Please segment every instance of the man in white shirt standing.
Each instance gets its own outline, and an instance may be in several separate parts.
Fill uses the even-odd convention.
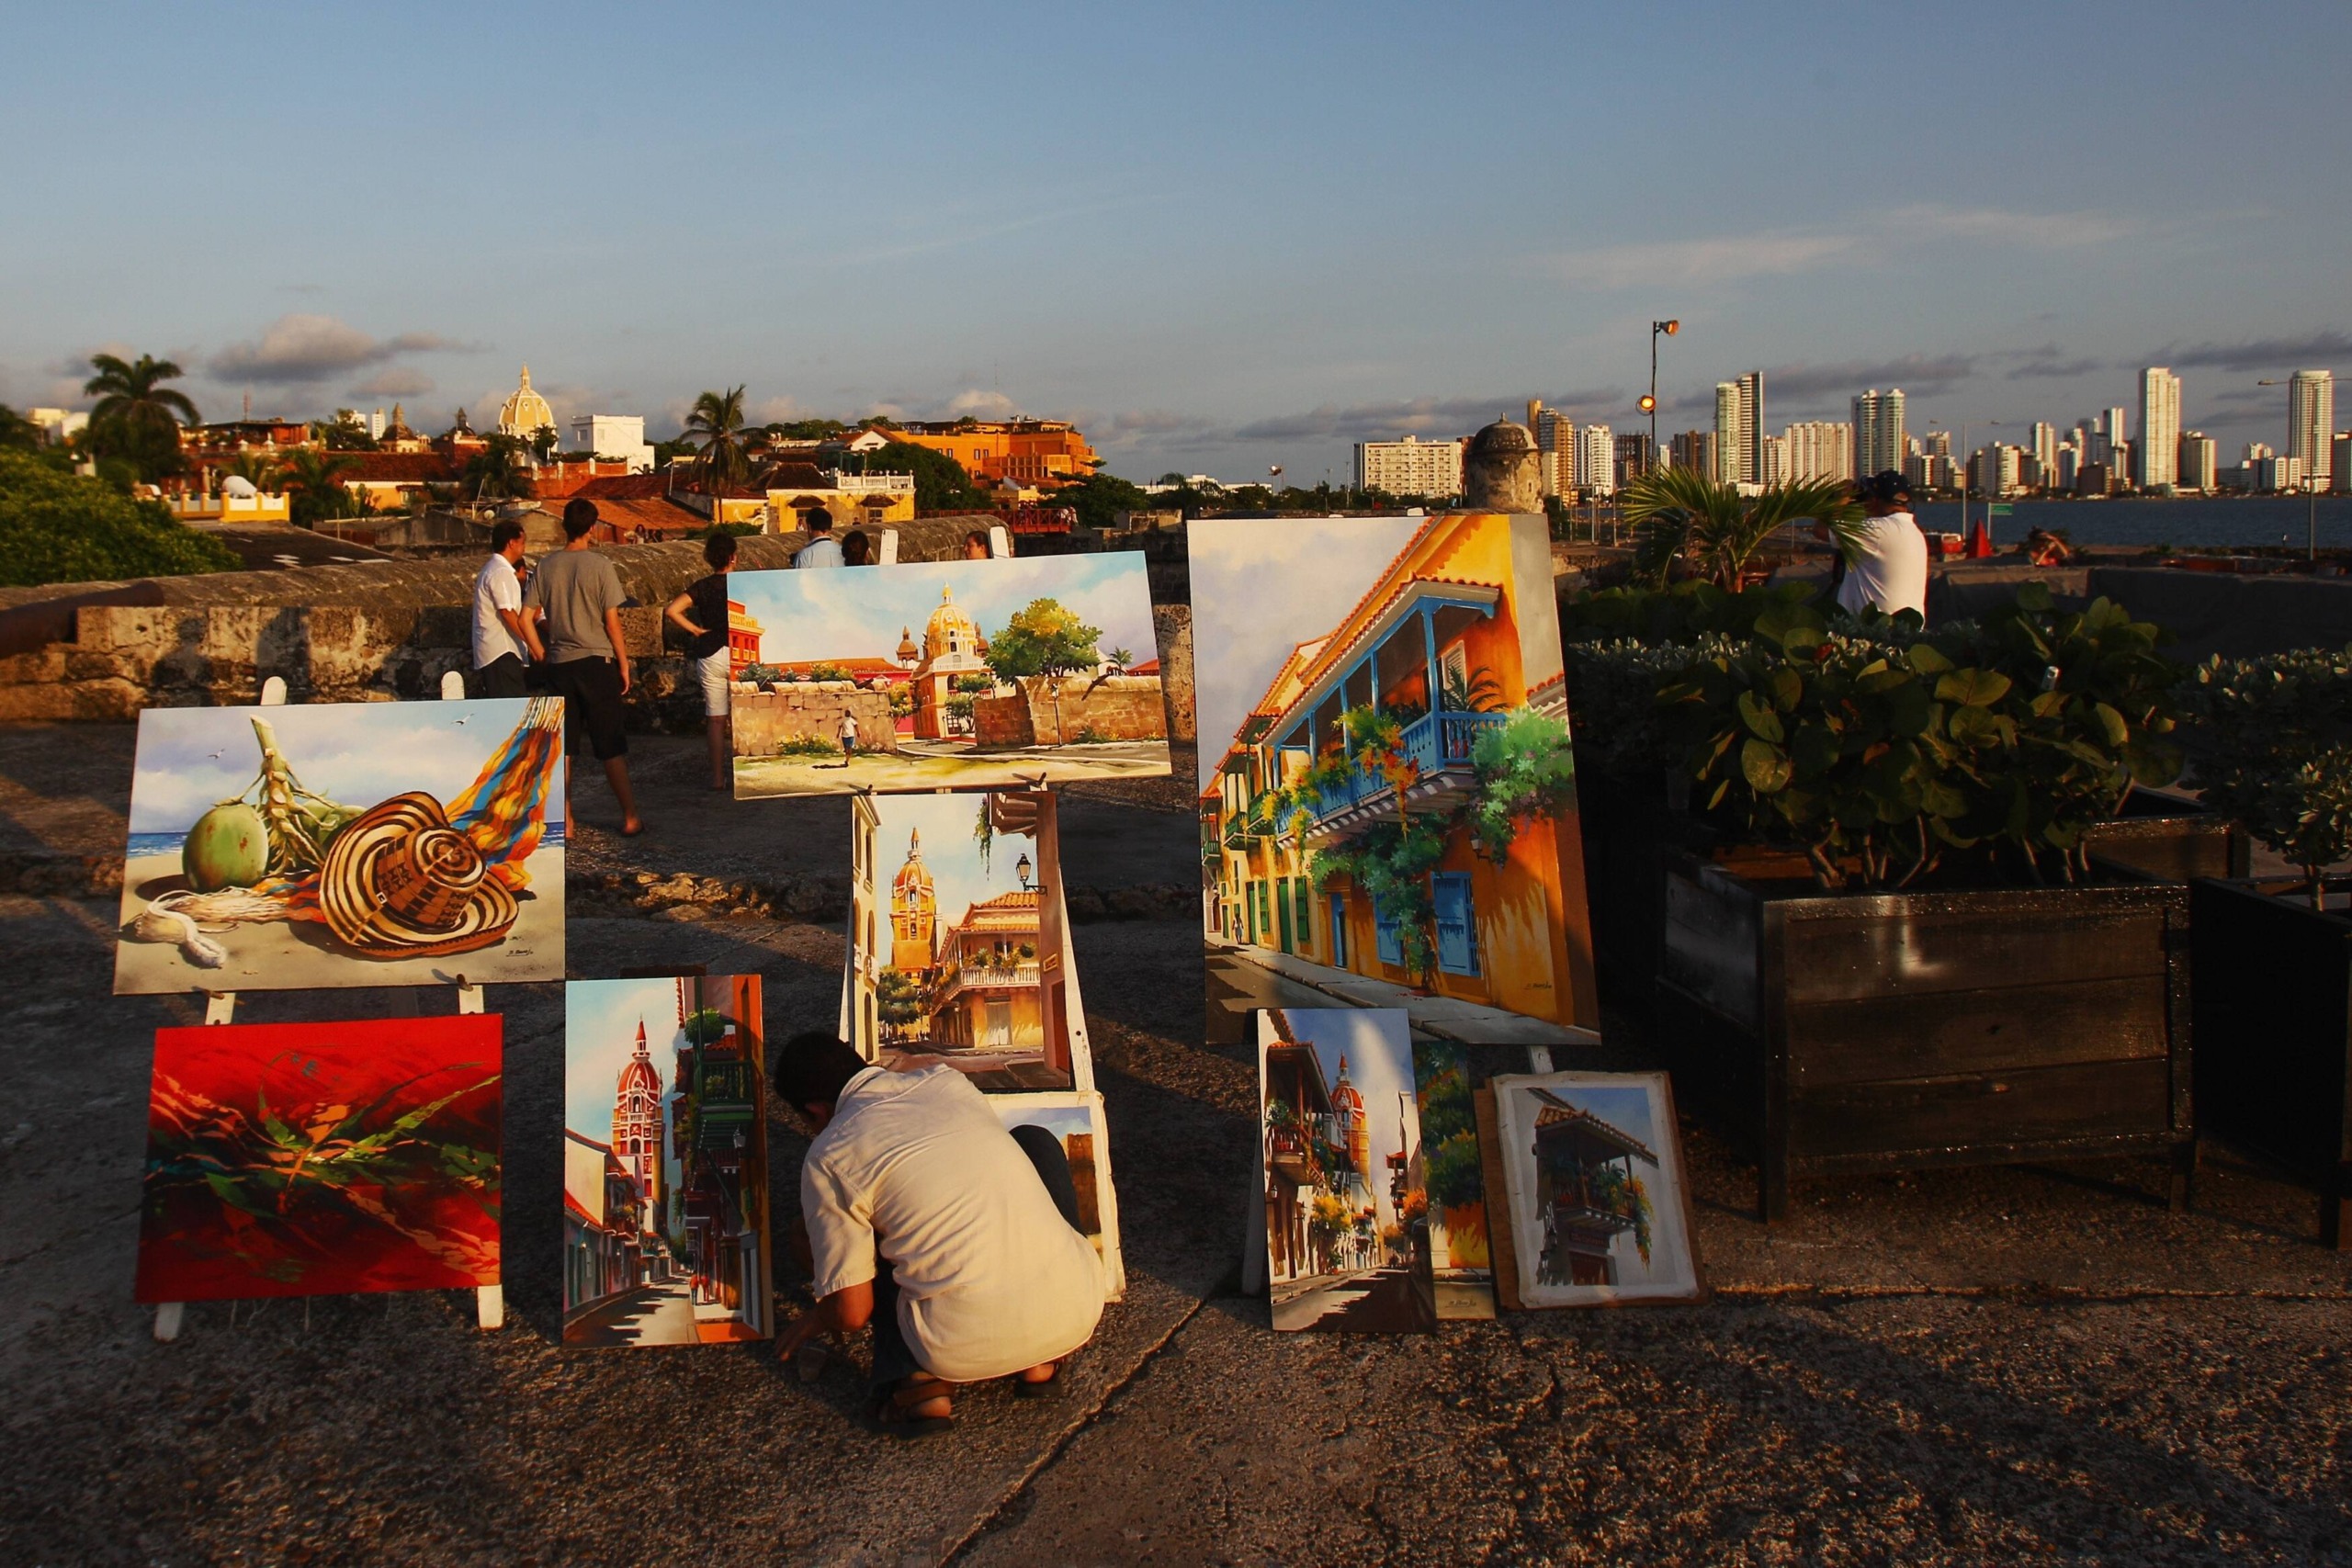
[[[874,1325],[872,1390],[876,1421],[903,1437],[948,1430],[956,1384],[1015,1376],[1015,1393],[1031,1398],[1055,1390],[1062,1363],[1091,1337],[1100,1319],[1104,1292],[1101,1258],[1079,1228],[1079,1207],[1059,1141],[1042,1127],[1007,1129],[967,1076],[947,1066],[900,1074],[868,1065],[836,1037],[820,1032],[797,1035],[778,1050],[772,1080],[776,1092],[820,1128],[803,1161],[799,1195],[818,1306],[796,1321],[778,1344],[782,1359],[819,1334]]]
[[[473,598],[471,640],[473,666],[470,694],[478,698],[526,696],[525,649],[533,663],[544,660],[544,651],[535,624],[523,615],[523,591],[517,569],[525,555],[525,530],[520,523],[508,518],[493,525],[491,536],[492,553],[476,577]]]
[[[1926,540],[1910,510],[1911,491],[1901,474],[1891,469],[1855,482],[1856,494],[1866,514],[1843,538],[1848,570],[1835,595],[1838,606],[1856,615],[1871,606],[1891,616],[1907,608],[1925,619],[1928,559]]]

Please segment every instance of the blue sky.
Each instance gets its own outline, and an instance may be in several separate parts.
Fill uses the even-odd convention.
[[[672,1089],[681,1035],[677,1022],[677,980],[671,978],[630,980],[571,981],[566,986],[565,1127],[600,1143],[609,1143],[618,1076],[633,1055],[639,1021],[645,1024],[650,1059],[667,1094]]]
[[[876,834],[877,881],[884,892],[905,862],[910,830],[921,832],[923,863],[933,877],[940,931],[960,922],[973,904],[1020,888],[1016,866],[1025,853],[1035,868],[1039,860],[1034,841],[1026,836],[996,834],[984,867],[973,830],[987,796],[979,794],[956,795],[883,795],[873,799],[879,820]]]
[[[2252,383],[2309,364],[2352,371],[2352,310],[2341,284],[2352,215],[2340,103],[2344,8],[2311,4],[2188,5],[1250,6],[716,7],[674,15],[606,5],[307,8],[140,5],[29,12],[12,22],[0,274],[16,306],[0,321],[0,401],[69,402],[88,352],[109,344],[175,355],[208,415],[405,403],[434,429],[461,402],[482,422],[526,360],[559,412],[641,412],[664,434],[698,389],[743,382],[761,415],[1019,412],[1079,419],[1128,478],[1175,468],[1246,479],[1277,463],[1311,483],[1365,435],[1460,434],[1532,394],[1625,428],[1646,375],[1647,321],[1680,318],[1662,365],[1663,431],[1705,423],[1715,380],[1764,367],[1769,423],[1841,412],[1851,390],[1900,382],[1915,419],[2066,423],[2129,397],[2137,367],[2165,361],[2185,374],[2184,418],[2233,443],[2283,431],[2284,394]]]
[[[1100,652],[1124,647],[1137,662],[1157,657],[1146,569],[1139,552],[924,563],[810,571],[750,571],[729,574],[729,592],[763,626],[760,658],[771,664],[875,657],[894,661],[904,635],[922,646],[928,618],[940,607],[944,588],[989,638],[1004,628],[1012,615],[1040,597],[1053,598],[1101,630]]]

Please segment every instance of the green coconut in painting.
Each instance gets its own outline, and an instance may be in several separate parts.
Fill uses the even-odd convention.
[[[262,816],[255,807],[240,800],[222,803],[207,811],[187,833],[182,852],[183,867],[191,888],[199,893],[213,893],[227,887],[249,887],[260,880],[267,870],[271,844]]]

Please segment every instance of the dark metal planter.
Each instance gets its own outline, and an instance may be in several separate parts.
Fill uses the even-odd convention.
[[[2249,882],[2200,879],[2192,885],[2197,1038],[2196,1090],[2200,1130],[2275,1161],[2318,1189],[2322,1245],[2341,1250],[2352,1227],[2352,918],[2312,908],[2300,895],[2276,896]]]
[[[1783,1216],[1793,1179],[1837,1173],[2165,1153],[2172,1157],[2171,1206],[2185,1208],[2193,1168],[2188,887],[2157,882],[1971,892],[1823,895],[1808,881],[1754,881],[1686,854],[1668,866],[1657,1021],[1681,1098],[1706,1107],[1751,1144],[1760,1165],[1760,1206],[1767,1221]]]

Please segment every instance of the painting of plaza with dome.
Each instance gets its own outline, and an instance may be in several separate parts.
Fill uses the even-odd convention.
[[[815,794],[1001,787],[1170,773],[1168,731],[1144,557],[1120,553],[731,574],[735,622],[752,658],[738,668],[730,696],[736,796],[745,798]]]
[[[842,1034],[868,1060],[899,1070],[952,1065],[989,1093],[1090,1089],[1092,1077],[1084,1057],[1084,1025],[1070,972],[1050,794],[1038,792],[868,796],[854,803],[852,929],[844,976]]]

